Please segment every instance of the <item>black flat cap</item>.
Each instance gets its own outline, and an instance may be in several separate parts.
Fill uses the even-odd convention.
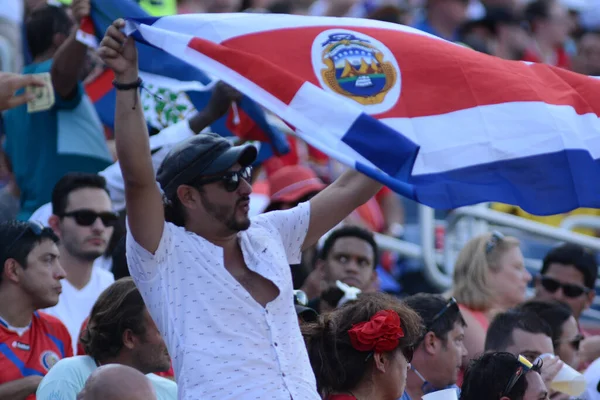
[[[181,142],[171,149],[161,164],[157,172],[157,180],[168,199],[175,194],[178,187],[183,184],[188,184],[198,177],[214,175],[226,171],[238,162],[243,167],[251,165],[257,158],[257,149],[251,145],[233,146],[230,141],[217,134],[207,133],[196,135]]]

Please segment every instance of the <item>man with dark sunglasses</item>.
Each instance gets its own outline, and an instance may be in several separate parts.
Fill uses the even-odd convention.
[[[422,337],[416,347],[410,369],[408,372],[405,392],[401,400],[421,399],[426,394],[449,388],[458,388],[456,384],[463,358],[467,356],[467,351],[464,345],[464,332],[465,322],[454,297],[448,300],[440,295],[422,293],[405,298],[403,302],[417,312],[422,319],[425,329]]]
[[[182,142],[171,150],[162,163],[155,178],[151,162],[147,128],[140,103],[137,52],[133,39],[122,34],[125,21],[117,19],[107,31],[99,51],[107,65],[114,71],[117,90],[115,123],[117,151],[125,184],[128,220],[127,253],[129,269],[174,359],[175,373],[182,398],[269,399],[320,400],[293,304],[293,289],[289,264],[298,264],[302,252],[359,206],[375,195],[382,185],[355,171],[348,172],[309,201],[288,210],[267,213],[249,219],[249,197],[252,191],[249,168],[256,160],[257,150],[251,145],[233,146],[227,139],[211,134],[202,134]]]
[[[532,363],[522,356],[516,356],[510,353],[502,352],[483,353],[478,359],[472,361],[466,371],[459,400],[548,400],[548,392],[539,372],[543,362],[539,359]]]
[[[550,250],[544,258],[540,275],[535,279],[536,298],[543,300],[556,300],[564,302],[570,306],[576,319],[580,318],[582,313],[592,305],[595,295],[595,285],[598,273],[598,266],[593,253],[576,244],[564,244]]]
[[[61,291],[61,281],[66,275],[59,261],[58,238],[49,228],[44,228],[40,223],[11,221],[0,223],[0,399],[23,400],[33,400],[39,383],[53,365],[63,358],[72,356],[71,339],[66,327],[56,318],[36,310],[53,306],[58,302]]]
[[[59,319],[66,325],[73,340],[72,347],[75,353],[81,325],[90,312],[99,295],[115,281],[112,273],[94,264],[95,260],[105,253],[115,226],[118,222],[118,216],[112,209],[112,204],[106,186],[106,180],[98,174],[73,173],[65,175],[55,186],[52,195],[53,214],[47,222],[61,240],[59,246],[62,264],[67,274],[58,304],[45,311]]]

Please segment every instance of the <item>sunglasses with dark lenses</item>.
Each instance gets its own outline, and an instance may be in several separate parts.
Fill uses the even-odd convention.
[[[97,212],[90,210],[78,210],[69,212],[62,214],[62,217],[72,217],[78,225],[83,226],[90,226],[94,224],[99,217],[105,227],[113,227],[117,225],[119,217],[117,213],[111,212]]]
[[[9,256],[12,249],[25,235],[29,233],[33,233],[37,237],[41,237],[42,233],[45,228],[42,224],[36,221],[28,221],[26,229],[25,229],[18,235],[16,237],[6,248],[5,254]]]
[[[547,291],[551,293],[555,293],[561,287],[565,296],[571,298],[575,298],[588,293],[592,290],[589,288],[574,284],[565,284],[558,281],[552,278],[544,276],[540,276],[540,282],[543,288]]]
[[[508,382],[505,389],[500,397],[510,397],[508,396],[520,378],[530,371],[535,371],[540,372],[543,362],[541,358],[538,358],[532,363],[523,356],[519,354],[518,359],[518,364],[516,370]]]
[[[556,344],[566,343],[570,344],[573,348],[574,350],[579,351],[580,345],[584,338],[582,335],[577,335],[576,337],[572,339],[562,340],[557,341]]]
[[[252,166],[248,166],[236,171],[228,172],[222,175],[200,179],[194,183],[195,186],[199,186],[211,183],[222,181],[225,189],[228,192],[233,192],[237,190],[239,186],[242,178],[248,182],[250,182],[252,175]]]

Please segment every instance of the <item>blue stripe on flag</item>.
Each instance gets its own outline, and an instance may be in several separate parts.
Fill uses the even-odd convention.
[[[14,353],[5,343],[0,343],[0,353],[2,354],[18,368],[21,373],[24,377],[35,375],[39,376],[43,376],[43,374],[37,370],[31,369],[26,367],[22,360],[19,359]]]
[[[356,162],[354,166],[356,170],[373,179],[380,182],[395,192],[405,197],[417,201],[416,194],[414,185],[412,185],[391,177],[385,174],[378,170],[371,167],[360,162]]]
[[[600,208],[600,187],[595,183],[600,175],[600,160],[594,160],[587,151],[571,149],[563,151],[479,165],[440,173],[414,176],[410,181],[416,186],[416,200],[436,209],[447,209],[486,202],[491,200],[508,204],[518,205],[527,212],[538,215],[553,215],[582,207]]]
[[[342,138],[342,141],[347,144],[364,157],[387,174],[403,181],[408,182],[419,148],[419,146],[396,131],[367,114],[362,112]]]

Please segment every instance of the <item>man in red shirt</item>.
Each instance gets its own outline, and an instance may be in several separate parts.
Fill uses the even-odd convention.
[[[62,289],[60,281],[66,275],[59,262],[58,238],[51,229],[34,222],[23,222],[11,221],[0,224],[0,399],[23,400],[33,400],[38,385],[42,378],[59,359],[72,356],[71,339],[66,327],[57,319],[36,310],[56,305]]]

